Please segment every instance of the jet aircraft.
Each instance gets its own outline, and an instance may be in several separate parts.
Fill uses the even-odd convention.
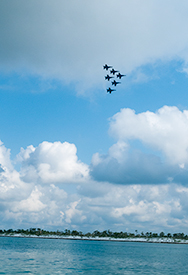
[[[127,76],[120,73],[119,73],[115,76],[117,76],[117,78],[121,79],[123,76]]]
[[[106,63],[103,67],[103,70],[104,68],[107,72],[109,68],[112,68],[112,66],[108,66]]]
[[[108,81],[112,78],[115,78],[113,76],[109,76],[108,73],[106,77],[105,75],[105,80],[109,80]]]
[[[107,90],[107,94],[109,91],[110,95],[112,91],[117,91],[115,89],[111,89],[110,86]]]
[[[119,71],[113,69],[109,72],[112,73],[114,76],[114,74]]]
[[[112,83],[112,85],[116,86],[116,85],[121,83],[122,82],[117,82],[115,79]]]

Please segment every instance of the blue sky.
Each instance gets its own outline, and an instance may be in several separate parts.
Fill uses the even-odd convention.
[[[78,2],[72,1],[19,1],[2,0],[0,4],[0,33],[2,41],[0,45],[0,141],[0,162],[1,166],[0,183],[0,228],[38,227],[62,230],[66,228],[88,231],[109,229],[119,231],[168,231],[173,232],[186,231],[188,219],[187,213],[188,179],[188,68],[188,50],[187,20],[188,4],[184,1],[149,1],[97,1],[93,2],[82,0]],[[105,62],[126,75],[111,95],[107,93],[108,84],[104,77],[107,72],[102,69]]]

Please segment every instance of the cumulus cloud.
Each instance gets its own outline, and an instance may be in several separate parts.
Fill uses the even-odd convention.
[[[102,181],[106,181],[114,183],[129,184],[158,184],[174,182],[184,184],[188,184],[188,110],[181,111],[176,107],[165,106],[154,112],[149,111],[137,114],[133,110],[126,108],[115,114],[110,120],[110,124],[109,133],[119,141],[111,147],[106,155],[97,153],[93,155],[90,168],[90,174],[95,180]],[[138,148],[134,147],[133,141],[138,141],[143,144]]]
[[[40,196],[41,198],[42,194],[38,189],[36,186],[32,191],[30,195],[27,199],[23,200],[22,200],[14,207],[14,211],[16,212],[20,211],[33,212],[38,212],[45,208],[47,206],[40,201]]]
[[[84,193],[80,207],[88,204],[83,213],[86,217],[84,222],[86,226],[87,222],[93,228],[99,228],[101,229],[106,228],[110,224],[111,229],[116,228],[129,231],[133,231],[138,228],[140,232],[145,229],[158,232],[163,230],[172,232],[177,231],[180,225],[186,230],[187,222],[187,203],[185,198],[187,198],[187,187],[184,188],[175,184],[157,185],[117,185],[115,186],[105,182],[103,186],[97,182],[96,185],[97,189],[106,187],[106,191],[102,196],[98,196],[94,198],[89,196]],[[81,195],[83,189],[79,191]]]
[[[29,193],[32,187],[27,186],[20,178],[19,172],[16,171],[13,166],[10,159],[10,150],[5,147],[1,141],[0,142],[0,195],[1,205],[5,204],[9,201],[10,201],[14,198],[15,194],[17,194],[16,199],[17,200],[24,197],[25,195],[26,197]]]
[[[118,161],[112,154],[111,156],[110,149],[107,155],[100,155],[97,153],[93,156],[91,164],[91,168],[90,172],[94,179],[100,181],[106,181],[118,184],[157,184],[166,183],[174,179],[174,175],[180,172],[180,168],[175,166],[171,167],[163,163],[159,157],[151,154],[146,154],[142,152],[137,150],[129,151],[126,153],[123,161]],[[95,158],[99,159],[97,165],[96,163]]]
[[[4,221],[6,224],[6,220],[17,218],[11,216],[11,207],[15,204],[19,204],[20,201],[26,199],[30,194],[33,188],[33,184],[28,185],[23,181],[21,180],[19,172],[15,170],[15,169],[11,162],[10,157],[10,150],[5,147],[1,141],[0,144],[0,196],[0,211],[1,221],[0,226],[3,227]]]
[[[22,162],[21,176],[23,180],[31,182],[32,181],[43,183],[54,183],[77,182],[84,181],[88,178],[88,174],[89,170],[87,165],[78,160],[77,154],[77,149],[75,145],[67,142],[62,143],[60,142],[56,142],[52,143],[48,142],[43,142],[36,148],[30,146],[25,149],[26,150],[22,149],[18,157]]]
[[[73,218],[77,218],[76,219],[79,224],[80,222],[82,223],[86,218],[87,217],[83,215],[83,210],[78,210],[77,207],[81,200],[80,198],[78,201],[75,201],[71,203],[67,207],[68,209],[64,212],[66,213],[66,217],[65,221],[69,224],[70,224]]]
[[[107,229],[129,231],[164,231],[168,232],[185,231],[188,223],[188,190],[187,186],[188,172],[186,134],[187,136],[187,111],[181,111],[177,108],[165,106],[154,113],[148,112],[137,114],[131,109],[123,109],[110,120],[110,133],[118,140],[109,150],[106,155],[94,154],[90,167],[78,159],[76,146],[67,142],[43,142],[36,147],[30,145],[26,149],[22,148],[17,158],[21,165],[20,172],[16,170],[10,159],[10,150],[0,143],[0,228],[37,227],[52,229],[56,228],[62,230],[66,228],[75,229],[83,231],[102,230]],[[156,150],[149,153],[140,149],[135,149],[131,141],[136,139],[142,141],[145,147],[150,147]],[[158,149],[164,157],[155,154]]]
[[[0,174],[0,207],[1,227],[10,226],[16,226],[29,227],[33,224],[38,225],[42,224],[50,227],[57,226],[66,226],[72,223],[81,223],[84,219],[83,211],[78,209],[78,205],[81,200],[75,192],[70,190],[72,184],[81,184],[85,182],[89,179],[88,174],[88,166],[77,159],[76,153],[77,150],[75,144],[56,142],[52,143],[48,142],[43,142],[36,148],[31,145],[25,149],[21,148],[21,151],[17,157],[17,161],[22,163],[21,171],[16,171],[10,159],[10,150],[5,147],[1,141],[0,148],[0,163],[1,167]],[[62,187],[60,188],[54,184],[64,183],[68,185],[68,193]],[[73,191],[77,188],[72,188]]]
[[[39,175],[37,173],[37,181],[30,181],[24,179],[23,172],[19,172],[15,170],[9,157],[10,151],[1,142],[0,153],[1,164],[0,179],[0,228],[19,228],[40,227],[50,229],[56,228],[60,230],[67,228],[80,230],[85,232],[89,231],[110,229],[113,230],[134,231],[136,228],[139,232],[144,231],[185,231],[188,223],[188,199],[188,190],[187,186],[174,184],[146,185],[137,184],[127,185],[111,184],[107,182],[93,181],[91,179],[86,181],[80,181],[80,173],[74,174],[73,170],[78,168],[82,170],[84,164],[79,162],[75,156],[76,154],[75,145],[65,143],[49,143],[43,142],[36,148],[30,146],[24,150],[22,149],[18,159],[23,163],[26,178],[26,166],[33,165],[35,173],[39,172],[38,168],[43,159],[51,165],[49,159],[53,159],[54,153],[56,153],[58,161],[53,163],[58,167],[55,169],[62,169],[65,174],[67,171],[68,177],[61,176],[61,180],[69,179],[68,184],[59,185],[58,179],[50,176],[51,182],[42,177],[38,180]],[[120,141],[109,150],[109,154],[117,161],[117,166],[126,161],[125,153],[126,155],[130,147],[125,142]],[[69,159],[73,159],[74,169],[72,170],[65,170],[61,155],[63,152],[63,158],[67,159],[70,165]],[[99,165],[100,161],[105,161],[99,156],[95,156],[95,165]],[[75,174],[78,178],[78,182],[75,181]],[[41,184],[43,180],[47,184]],[[65,186],[71,187],[65,190]],[[57,165],[61,162],[60,166]]]
[[[117,138],[121,140],[134,140],[136,139],[141,141],[145,144],[163,152],[166,157],[170,163],[175,164],[188,163],[188,110],[181,111],[176,107],[164,106],[158,110],[154,113],[149,111],[138,114],[136,114],[134,110],[128,109],[123,109],[118,113],[113,116],[110,123],[110,133]]]
[[[116,1],[110,0],[89,2],[84,0],[77,2],[72,0],[67,1],[35,0],[31,2],[20,0],[17,1],[5,0],[0,1],[0,34],[2,39],[0,47],[0,68],[19,72],[24,68],[35,75],[55,77],[67,82],[73,81],[79,82],[78,87],[82,91],[90,86],[94,87],[102,81],[101,76],[101,67],[104,62],[108,62],[128,73],[138,67],[148,63],[153,63],[159,60],[165,61],[175,59],[180,59],[185,62],[185,69],[188,59],[188,39],[186,35],[188,19],[187,17],[188,5],[187,1],[161,1],[156,0],[151,2],[134,0],[135,1],[121,0]]]
[[[71,224],[81,223],[85,217],[82,210],[78,209],[78,205],[81,201],[80,197],[76,194],[76,187],[72,188],[71,186],[81,184],[89,180],[87,165],[78,160],[76,146],[67,142],[53,142],[55,143],[45,142],[41,143],[37,148],[31,145],[25,149],[21,148],[21,150],[17,157],[17,161],[21,162],[21,170],[17,171],[14,167],[10,159],[10,150],[5,147],[1,141],[0,146],[0,214],[1,220],[0,227],[31,227],[34,225],[42,227],[46,226],[51,227],[63,226],[67,227]],[[55,185],[63,182],[67,187],[68,193],[61,187]]]

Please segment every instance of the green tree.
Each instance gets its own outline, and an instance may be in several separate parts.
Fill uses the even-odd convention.
[[[165,235],[164,232],[161,232],[159,236],[162,237],[166,236]]]

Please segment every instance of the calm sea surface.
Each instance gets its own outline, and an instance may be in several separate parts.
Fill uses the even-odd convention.
[[[133,243],[123,242],[97,241],[77,240],[47,239],[35,239],[4,237],[0,237],[0,274],[47,274],[51,275],[58,274],[151,274],[171,274],[175,275],[182,274],[188,274],[188,245],[178,244]]]

